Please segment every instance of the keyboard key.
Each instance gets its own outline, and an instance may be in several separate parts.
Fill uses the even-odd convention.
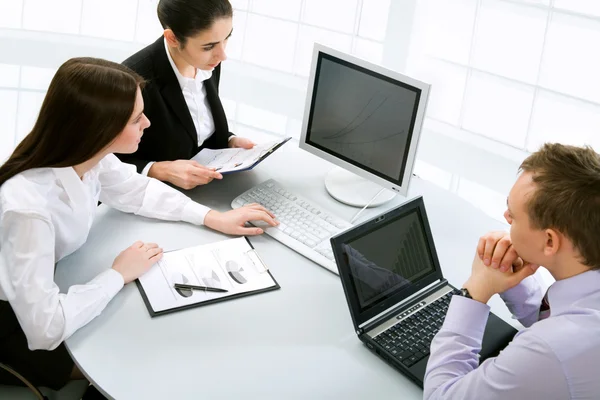
[[[402,342],[396,346],[396,349],[400,350],[405,351],[407,350],[409,346],[404,344]]]
[[[415,354],[407,351],[402,351],[396,355],[396,358],[401,361],[409,359],[409,358]]]

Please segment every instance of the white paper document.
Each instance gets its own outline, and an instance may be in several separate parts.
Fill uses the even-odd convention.
[[[270,288],[280,288],[256,252],[244,237],[208,244],[164,253],[163,258],[138,280],[145,298],[151,314],[218,299]],[[174,288],[175,283],[225,289],[226,293]]]
[[[215,168],[218,172],[223,173],[238,171],[248,169],[258,162],[264,156],[275,149],[275,147],[282,143],[286,142],[289,138],[257,144],[251,149],[234,148],[218,149],[203,149],[191,159],[205,166],[211,168]]]

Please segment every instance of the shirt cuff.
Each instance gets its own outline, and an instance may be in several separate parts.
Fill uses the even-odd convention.
[[[90,283],[99,285],[103,288],[109,299],[111,299],[123,288],[124,284],[124,280],[122,274],[111,268],[96,276]]]
[[[141,172],[142,175],[147,176],[148,176],[149,171],[152,166],[155,162],[153,161],[154,162],[149,162],[144,168]]]
[[[500,297],[506,302],[514,303],[517,304],[525,302],[529,298],[534,295],[538,290],[542,291],[541,286],[537,280],[535,274],[524,279],[518,284],[512,288],[500,293]]]
[[[212,209],[190,200],[184,207],[182,214],[182,221],[188,222],[197,225],[203,225],[206,214]]]
[[[442,329],[451,331],[460,335],[472,337],[483,338],[483,336],[489,315],[490,307],[486,304],[461,296],[453,296],[444,321]]]
[[[228,139],[228,142],[232,140],[232,139],[236,137],[234,134],[231,134]]]

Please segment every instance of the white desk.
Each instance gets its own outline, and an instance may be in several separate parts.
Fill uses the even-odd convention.
[[[339,278],[265,235],[250,239],[281,286],[280,290],[197,308],[151,319],[135,284],[128,285],[115,297],[102,314],[67,340],[67,346],[82,371],[108,396],[118,399],[219,399],[223,398],[320,399],[422,399],[422,390],[365,348],[355,335]],[[59,262],[55,278],[63,292],[72,284],[85,282],[110,266],[117,254],[136,240],[157,242],[167,250],[217,241],[226,237],[203,227],[158,221],[121,213],[101,205],[86,244],[79,251]],[[193,198],[217,210],[225,211],[234,197],[252,186],[272,177],[299,193],[349,220],[357,210],[336,202],[327,195],[323,182],[324,175],[331,168],[330,164],[296,148],[297,143],[288,143],[252,172],[234,174],[190,192]],[[450,282],[459,286],[466,280],[479,236],[487,230],[503,228],[502,224],[488,217],[461,199],[419,179],[413,179],[412,195],[423,194],[443,271]],[[369,218],[404,201],[398,197],[389,204],[364,212],[363,219]],[[509,313],[496,295],[491,304],[494,311],[508,321]]]

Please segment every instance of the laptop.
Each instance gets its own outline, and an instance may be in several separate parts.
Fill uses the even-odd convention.
[[[435,248],[422,197],[418,197],[391,210],[331,238],[332,247],[354,326],[359,338],[368,348],[409,378],[422,387],[432,339],[441,327],[452,296],[461,292],[444,280]],[[517,331],[510,325],[491,312],[485,331],[479,361],[495,356],[510,342]]]

